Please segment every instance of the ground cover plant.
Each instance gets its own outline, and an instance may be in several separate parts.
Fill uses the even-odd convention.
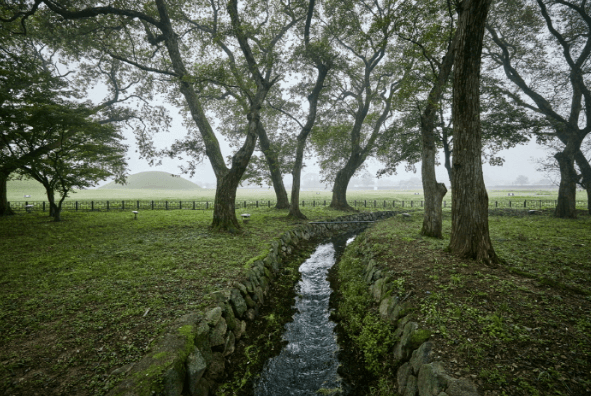
[[[583,212],[577,220],[555,219],[548,210],[545,214],[531,215],[522,210],[496,210],[489,216],[491,236],[495,249],[505,263],[494,267],[456,258],[445,251],[450,234],[450,214],[444,211],[444,240],[425,238],[419,235],[423,212],[411,213],[411,217],[398,216],[379,223],[352,244],[341,264],[344,272],[359,271],[361,254],[372,254],[380,267],[391,278],[392,292],[411,302],[417,308],[412,314],[420,327],[432,332],[432,339],[436,345],[434,358],[443,362],[452,376],[470,378],[477,384],[484,396],[501,395],[582,395],[591,393],[591,251],[591,218]],[[379,376],[373,384],[372,395],[391,395],[395,387],[394,367],[388,365],[392,360],[388,353],[379,349],[379,333],[363,331],[366,325],[378,321],[375,304],[369,296],[361,293],[348,293],[357,297],[345,299],[344,307],[355,320],[348,324],[358,345],[365,345],[367,350],[357,356],[360,363]]]
[[[248,260],[266,252],[269,242],[296,223],[286,220],[287,212],[261,208],[254,213],[239,235],[212,233],[209,229],[212,213],[204,211],[170,211],[140,212],[137,221],[131,212],[65,213],[63,223],[52,223],[49,217],[34,213],[18,215],[0,219],[0,393],[8,395],[55,395],[59,394],[100,395],[106,393],[120,378],[125,366],[141,358],[170,322],[186,313],[204,308],[211,304],[209,294],[240,279]],[[302,208],[309,219],[318,220],[335,216],[341,213],[321,208]]]

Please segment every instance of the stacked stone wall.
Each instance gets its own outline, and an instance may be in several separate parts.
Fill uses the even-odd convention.
[[[322,239],[359,228],[362,224],[355,221],[377,221],[394,215],[393,210],[370,213],[359,213],[352,215],[338,217],[324,223],[313,223],[301,225],[285,233],[270,243],[268,254],[252,262],[242,282],[235,282],[232,288],[214,293],[215,306],[205,312],[198,312],[186,315],[176,322],[143,359],[126,369],[125,379],[108,394],[112,396],[150,396],[154,395],[177,396],[181,394],[195,396],[208,396],[224,376],[227,360],[234,352],[236,342],[244,335],[249,323],[256,318],[260,309],[264,304],[270,288],[287,257],[303,242],[315,239]]]

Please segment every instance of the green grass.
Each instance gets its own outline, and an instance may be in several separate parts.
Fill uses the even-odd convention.
[[[167,211],[141,212],[137,221],[127,212],[63,213],[64,222],[56,223],[41,214],[24,214],[0,219],[0,363],[0,393],[33,394],[102,394],[113,385],[114,377],[109,375],[112,370],[139,359],[144,355],[155,338],[174,319],[186,313],[202,309],[210,304],[210,294],[229,285],[242,276],[248,259],[266,252],[271,241],[296,223],[286,220],[287,211],[258,209],[240,235],[229,235],[209,232],[212,213],[201,211]],[[342,213],[319,208],[303,210],[313,221]]]
[[[482,391],[500,395],[544,395],[589,394],[591,387],[588,374],[591,369],[591,267],[591,217],[584,213],[577,220],[553,218],[549,209],[542,215],[529,215],[523,210],[490,211],[489,224],[493,247],[505,263],[492,267],[469,260],[460,259],[444,251],[449,242],[451,218],[449,212],[444,212],[444,240],[419,236],[423,213],[417,211],[409,218],[395,217],[378,223],[352,244],[340,263],[360,263],[361,253],[372,255],[383,273],[391,278],[390,289],[395,293],[412,292],[408,300],[417,308],[411,315],[420,326],[432,332],[437,351],[436,359],[443,361],[453,377],[467,377],[473,380]],[[395,384],[395,376],[382,375],[382,380]],[[377,359],[389,363],[393,358],[387,353]],[[367,316],[376,306],[358,311]],[[376,385],[375,394],[389,394]]]

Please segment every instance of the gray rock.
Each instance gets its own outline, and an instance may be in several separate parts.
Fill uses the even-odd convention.
[[[420,369],[418,377],[418,382],[419,396],[437,396],[442,392],[446,391],[446,390],[453,379],[447,375],[441,363],[439,362],[432,362],[434,363],[424,364]]]
[[[254,294],[258,303],[262,305],[264,304],[264,297],[262,288],[259,286],[258,286],[254,288]]]
[[[244,298],[245,301],[247,306],[250,308],[254,308],[256,305],[255,303],[250,296],[251,295],[246,294],[246,296]]]
[[[191,393],[191,396],[209,396],[209,390],[211,386],[210,381],[204,378],[202,378],[194,387],[194,393]]]
[[[397,379],[398,391],[399,394],[403,395],[406,389],[408,378],[412,373],[412,369],[409,363],[407,362],[398,368],[396,375]]]
[[[247,294],[247,290],[246,286],[241,283],[237,282],[234,282],[233,285],[235,288],[239,289],[243,296],[245,296]]]
[[[379,306],[379,312],[382,317],[387,320],[394,322],[398,319],[393,313],[398,303],[398,297],[394,296],[383,298]]]
[[[386,278],[381,278],[376,281],[370,289],[375,301],[379,303],[386,295],[387,291],[389,278],[385,277]]]
[[[463,378],[455,380],[451,382],[446,390],[447,396],[478,396],[478,392],[476,387],[473,382],[466,378]]]
[[[256,314],[254,310],[255,309],[249,309],[246,311],[245,318],[250,321],[255,320]]]
[[[218,302],[218,304],[223,304],[229,301],[230,299],[230,295],[231,295],[229,290],[222,290],[211,293],[211,295],[214,301]]]
[[[215,327],[210,330],[209,338],[210,346],[214,347],[218,345],[223,345],[225,342],[225,337],[227,330],[227,324],[224,318],[220,318],[218,322]]]
[[[415,322],[410,322],[405,325],[399,342],[395,345],[394,352],[394,360],[397,362],[407,361],[410,357],[413,349],[412,346],[412,336],[414,332],[418,329],[418,324]]]
[[[207,365],[205,359],[201,353],[197,348],[194,348],[193,352],[188,356],[186,366],[188,383],[189,391],[191,395],[197,395],[198,391],[197,386],[207,368]]]
[[[234,330],[236,326],[236,320],[232,307],[228,304],[224,304],[223,309],[223,316],[225,319],[229,330]]]
[[[237,325],[233,332],[236,340],[240,339],[245,332],[246,330],[246,322],[244,321],[238,321]]]
[[[404,396],[416,396],[418,393],[418,382],[417,378],[413,375],[409,375],[407,381],[406,385],[405,392],[400,395]]]
[[[235,315],[240,318],[243,316],[247,309],[246,303],[239,290],[233,288],[231,291],[230,298],[230,302],[234,311]]]
[[[222,316],[223,311],[221,307],[216,307],[206,313],[205,318],[207,324],[212,327],[216,325]]]
[[[228,332],[225,343],[224,348],[223,357],[227,356],[233,353],[235,349],[235,340],[236,340],[235,336],[233,332]]]
[[[184,383],[185,371],[185,367],[179,368],[174,366],[166,370],[163,377],[163,394],[166,396],[180,396],[182,392]]]
[[[427,364],[431,362],[430,358],[432,353],[432,342],[424,342],[419,348],[412,352],[412,356],[410,360],[410,364],[413,370],[413,374],[418,375],[420,369],[422,365]]]
[[[247,280],[248,281],[244,281],[244,284],[246,288],[248,293],[253,293],[254,289],[253,283]]]

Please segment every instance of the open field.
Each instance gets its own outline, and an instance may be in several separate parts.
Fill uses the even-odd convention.
[[[101,210],[106,206],[106,200],[113,204],[111,208],[120,208],[121,201],[126,201],[126,207],[130,210],[139,201],[144,201],[140,209],[149,206],[148,202],[152,200],[164,207],[166,201],[170,202],[171,208],[178,208],[180,202],[184,203],[184,208],[191,207],[193,201],[198,203],[213,202],[216,190],[210,189],[187,190],[145,189],[89,189],[76,192],[67,198],[66,209],[76,201],[84,203],[84,209],[90,210],[91,201],[102,202]],[[494,207],[496,202],[502,207],[508,206],[510,201],[513,207],[523,207],[524,201],[528,201],[528,208],[535,208],[542,201],[544,207],[553,206],[552,201],[557,200],[557,190],[529,190],[516,189],[512,190],[489,190],[489,206]],[[404,191],[400,190],[348,190],[348,200],[351,205],[359,208],[364,207],[367,200],[367,208],[375,203],[377,207],[383,206],[384,200],[390,206],[394,200],[405,201],[408,207],[410,201],[414,201],[418,207],[422,199],[422,189]],[[33,181],[10,181],[8,185],[8,201],[12,203],[14,209],[24,208],[25,202],[41,207],[41,202],[46,201],[45,193],[41,185]],[[246,200],[248,206],[254,205],[257,200],[261,206],[275,203],[275,195],[273,189],[255,189],[245,188],[237,190],[237,207],[242,206]],[[309,191],[303,190],[300,194],[300,199],[309,205],[314,200],[320,205],[329,204],[332,196],[331,192],[327,190],[317,190]],[[578,207],[582,209],[586,207],[587,197],[585,191],[578,191],[577,196]],[[444,198],[448,209],[451,205],[451,191]],[[32,196],[25,199],[25,195]]]

